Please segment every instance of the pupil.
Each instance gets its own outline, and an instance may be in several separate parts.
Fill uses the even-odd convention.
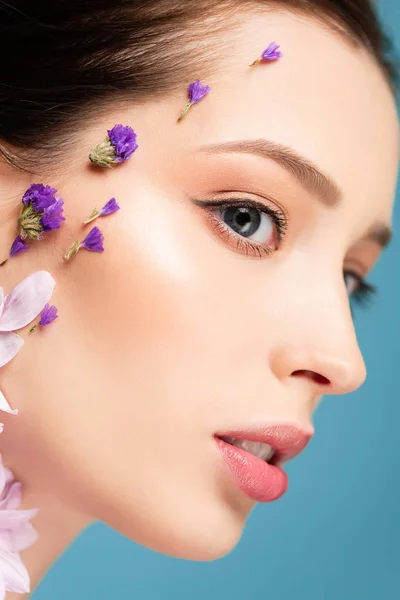
[[[227,225],[235,232],[244,237],[248,237],[254,234],[259,228],[261,220],[260,211],[256,209],[248,207],[231,207],[224,210],[224,218]]]

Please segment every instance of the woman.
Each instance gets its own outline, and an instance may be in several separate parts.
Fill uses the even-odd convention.
[[[33,318],[18,333],[25,346],[0,371],[0,388],[4,398],[0,446],[3,462],[23,488],[20,509],[40,509],[31,520],[39,539],[25,548],[5,546],[1,565],[5,589],[22,593],[28,586],[21,564],[28,569],[32,590],[61,551],[91,522],[101,520],[138,543],[171,556],[208,561],[225,555],[237,544],[254,503],[277,500],[286,490],[288,481],[281,465],[304,449],[313,434],[312,413],[323,394],[343,394],[361,387],[367,373],[354,332],[351,304],[372,292],[366,277],[389,240],[398,155],[397,117],[391,81],[392,69],[384,56],[382,34],[367,0],[349,2],[240,0],[183,2],[170,0],[58,2],[1,2],[1,65],[0,134],[3,158],[1,166],[1,284],[6,295],[31,276],[44,271],[56,285],[43,301],[57,307],[59,319],[31,334]],[[50,190],[58,207],[58,224],[36,231],[27,217],[38,207],[38,190]],[[129,156],[119,155],[112,137],[116,124],[131,134]],[[95,226],[97,247],[79,244]],[[94,211],[110,201],[113,207],[106,216]],[[9,251],[19,231],[19,251]]]

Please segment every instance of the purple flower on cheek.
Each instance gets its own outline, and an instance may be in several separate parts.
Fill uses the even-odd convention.
[[[17,236],[13,242],[9,253],[9,257],[1,263],[0,262],[0,266],[1,266],[5,265],[8,261],[10,259],[17,254],[23,251],[28,250],[28,247],[21,238],[20,236]]]
[[[123,163],[128,160],[138,147],[137,140],[137,136],[135,132],[131,127],[118,124],[111,129],[107,131],[107,136],[103,142],[95,147],[94,150],[90,153],[89,158],[92,163],[102,167],[107,167],[111,168],[113,164]]]
[[[47,303],[42,311],[40,321],[30,329],[29,334],[33,333],[38,327],[42,327],[47,325],[53,322],[57,317],[58,319],[57,308],[54,306],[52,306]]]
[[[178,123],[185,117],[192,105],[197,103],[201,101],[211,90],[209,86],[202,84],[198,78],[196,81],[190,84],[189,89],[189,99],[177,121]]]
[[[111,198],[103,207],[103,208],[99,210],[95,208],[92,212],[89,218],[82,223],[87,224],[99,217],[106,216],[120,210],[120,207],[117,202],[115,198]]]
[[[104,250],[103,243],[104,237],[100,229],[93,227],[93,228],[82,242],[76,241],[69,249],[64,256],[65,260],[69,260],[77,254],[81,248],[83,248],[93,252],[103,252]]]
[[[260,57],[253,62],[250,66],[250,67],[254,66],[263,60],[273,61],[278,59],[282,57],[283,55],[281,51],[279,50],[280,46],[274,42],[272,42],[263,52]]]
[[[43,231],[48,231],[59,228],[62,222],[66,220],[63,214],[63,209],[64,201],[58,197],[55,203],[48,207],[41,218],[41,223],[43,227]]]

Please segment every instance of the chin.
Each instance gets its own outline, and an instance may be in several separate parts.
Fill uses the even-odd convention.
[[[242,536],[249,510],[236,510],[231,506],[221,505],[212,507],[208,510],[196,503],[195,510],[175,511],[171,514],[142,514],[141,518],[131,515],[126,515],[123,519],[121,513],[114,519],[106,519],[107,524],[129,539],[156,552],[179,559],[206,562],[225,557],[236,547]]]

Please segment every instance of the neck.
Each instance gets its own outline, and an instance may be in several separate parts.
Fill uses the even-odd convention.
[[[28,571],[30,576],[31,594],[51,566],[81,532],[93,522],[88,517],[76,512],[53,496],[43,495],[33,488],[24,486],[20,509],[39,508],[38,513],[31,522],[38,534],[38,539],[34,544],[20,553],[21,559]],[[18,600],[30,598],[30,594],[20,594],[7,592],[4,600]]]

